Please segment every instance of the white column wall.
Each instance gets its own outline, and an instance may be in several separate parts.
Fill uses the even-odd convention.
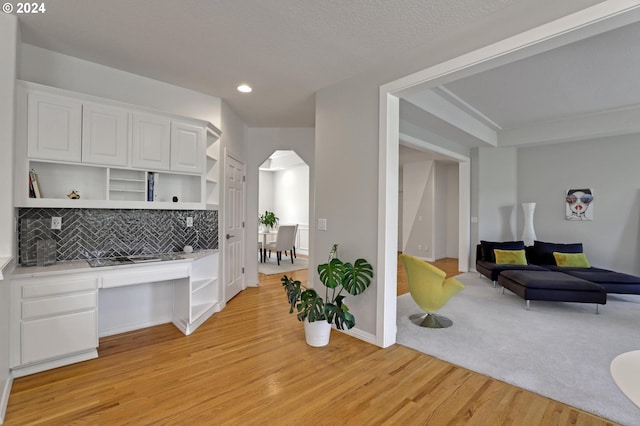
[[[0,148],[3,153],[0,157],[0,181],[4,184],[0,185],[0,230],[0,257],[10,257],[15,256],[15,243],[13,195],[14,166],[15,102],[15,84],[17,65],[17,46],[19,42],[18,20],[14,15],[0,14],[0,73]],[[9,335],[10,309],[10,280],[0,280],[0,423],[3,422],[11,389],[12,377],[9,367],[10,340]]]

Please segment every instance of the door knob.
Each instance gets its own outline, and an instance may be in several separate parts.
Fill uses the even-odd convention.
[[[234,237],[234,235],[226,234],[226,238],[227,240],[233,237]]]

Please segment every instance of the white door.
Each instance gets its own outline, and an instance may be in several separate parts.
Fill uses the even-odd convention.
[[[243,258],[244,228],[244,164],[226,155],[225,168],[225,190],[224,207],[225,211],[224,218],[224,261],[225,301],[228,301],[244,288]]]

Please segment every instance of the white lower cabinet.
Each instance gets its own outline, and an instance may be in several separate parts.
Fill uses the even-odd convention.
[[[88,311],[61,315],[30,321],[23,321],[21,329],[22,338],[21,355],[22,364],[29,364],[75,353],[95,349],[98,345],[96,325],[97,325],[96,312],[95,309]]]
[[[11,277],[10,365],[14,378],[98,357],[99,329],[114,323],[122,330],[116,332],[128,331],[162,323],[171,322],[186,335],[191,334],[213,314],[223,309],[225,305],[218,277],[220,255],[216,249],[192,254],[181,260],[94,269],[83,263],[77,263],[69,270],[52,269],[51,275],[39,267],[16,268]],[[167,313],[163,322],[157,322],[158,305],[164,302]],[[38,271],[32,276],[30,271]]]
[[[16,376],[27,374],[91,358],[97,357],[98,336],[97,331],[98,322],[97,317],[98,277],[89,273],[88,276],[68,275],[19,279],[12,280],[12,305],[16,307],[12,314],[12,327],[11,364]]]

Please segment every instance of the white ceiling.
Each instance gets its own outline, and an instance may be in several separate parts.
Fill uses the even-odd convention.
[[[640,72],[640,23],[634,23],[623,27],[552,50],[433,88],[415,88],[400,102],[401,126],[419,132],[427,142],[451,141],[471,147],[552,143],[640,132],[640,85],[637,78]],[[411,149],[401,146],[401,151]],[[410,150],[405,157],[412,155]]]
[[[293,127],[314,126],[314,94],[317,90],[358,74],[415,47],[446,42],[448,35],[459,34],[465,26],[496,22],[498,13],[509,9],[510,14],[516,16],[525,8],[538,6],[539,0],[213,0],[56,0],[46,2],[46,14],[18,15],[24,42],[90,61],[188,88],[224,99],[250,127]],[[597,0],[573,0],[572,6],[548,1],[546,6],[558,9],[592,5]],[[235,88],[241,83],[249,83],[255,90],[250,94],[239,94]]]
[[[448,84],[444,86],[504,129],[511,129],[532,123],[640,105],[640,23],[635,23],[624,27],[478,74]]]

